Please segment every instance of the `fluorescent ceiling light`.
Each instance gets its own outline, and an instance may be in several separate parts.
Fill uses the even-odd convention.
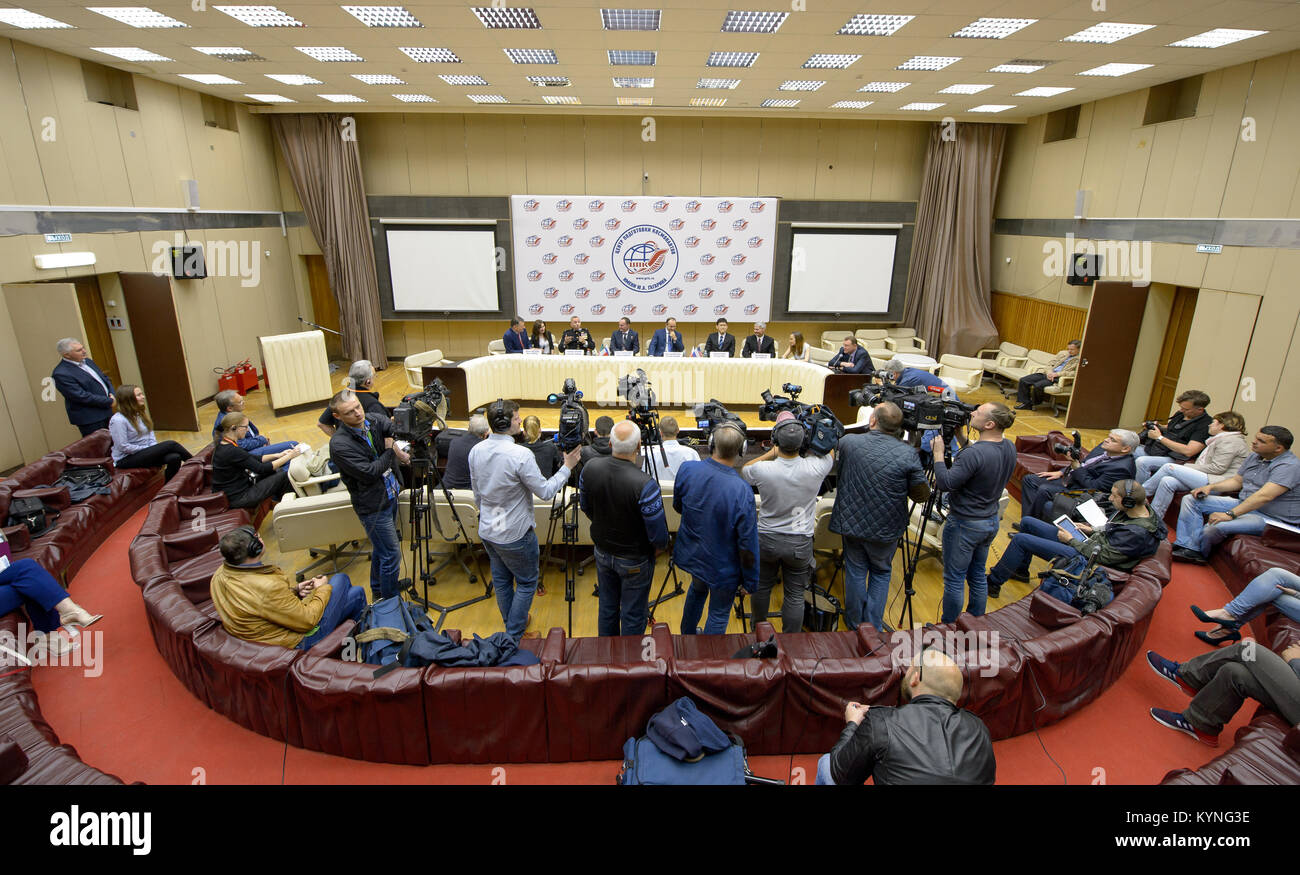
[[[136,28],[182,28],[190,26],[185,23],[147,7],[87,7],[88,10]]]
[[[1149,64],[1121,63],[1109,63],[1081,72],[1076,75],[1118,77],[1154,66]]]
[[[508,103],[507,99],[503,96],[498,94],[468,94],[467,97],[473,102],[477,104],[486,103],[503,104]]]
[[[722,51],[710,53],[706,65],[712,67],[749,67],[754,64],[759,54],[755,52],[731,52]]]
[[[415,61],[421,63],[461,63],[461,59],[453,52],[447,48],[415,47],[400,47],[399,50]]]
[[[408,83],[399,78],[390,74],[352,74],[352,77],[366,84],[373,85],[404,85]]]
[[[239,47],[196,47],[191,48],[206,55],[231,62],[243,62],[266,61],[267,59],[249,50]]]
[[[271,5],[217,5],[213,8],[242,22],[253,27],[301,27],[304,23]]]
[[[407,103],[437,103],[437,100],[428,95],[422,94],[393,94],[392,96],[402,102]]]
[[[862,56],[858,54],[817,53],[812,55],[802,66],[806,68],[818,68],[845,69],[858,61]]]
[[[875,81],[866,84],[857,90],[860,92],[879,93],[894,93],[912,84],[908,82],[897,82]]]
[[[757,33],[775,33],[789,16],[788,12],[761,11],[757,12],[743,11],[729,11],[726,16],[722,28],[722,32]]]
[[[700,78],[697,82],[696,89],[735,89],[740,84],[741,80],[737,79],[717,78]]]
[[[1004,111],[1010,109],[1015,108],[1015,105],[986,104],[971,108],[968,112],[989,113],[995,113]]]
[[[1073,88],[1067,87],[1060,87],[1038,86],[1018,93],[1014,96],[1035,97],[1051,97],[1074,90]]]
[[[654,66],[656,62],[657,52],[642,50],[608,50],[607,54],[610,65]]]
[[[660,29],[661,17],[661,11],[653,9],[602,9],[601,13],[602,27],[607,30],[656,31]]]
[[[1154,25],[1102,22],[1089,27],[1064,38],[1060,41],[1073,42],[1107,44],[1111,44],[1146,30],[1152,29]]]
[[[402,6],[348,6],[344,5],[343,9],[368,27],[422,27],[421,22],[417,19]]]
[[[168,62],[174,59],[137,47],[91,47],[91,50],[113,56],[125,61],[138,62]]]
[[[988,72],[999,73],[1010,73],[1025,74],[1035,72],[1044,68],[1054,62],[1045,60],[1014,59],[989,69]]]
[[[530,49],[508,48],[503,50],[514,64],[558,64],[558,59],[555,52],[550,49]]]
[[[337,103],[361,103],[366,102],[363,98],[350,94],[318,94],[318,97],[330,102]]]
[[[570,79],[565,76],[530,76],[526,79],[532,84],[539,87],[567,87],[571,85]]]
[[[294,86],[324,84],[321,80],[311,76],[302,74],[265,74],[267,78],[270,78],[283,84]]]
[[[649,88],[654,86],[654,77],[612,77],[614,86],[622,88]]]
[[[928,111],[936,109],[946,105],[945,103],[929,102],[913,102],[900,107],[901,110],[916,111]]]
[[[443,81],[449,85],[457,86],[486,85],[490,84],[483,77],[476,75],[450,74],[445,74],[439,76]]]
[[[488,29],[541,29],[541,25],[534,10],[530,8],[512,8],[489,6],[491,7],[471,7],[472,11]]]
[[[269,93],[247,93],[243,96],[265,103],[284,103],[297,102],[289,98],[278,94]]]
[[[892,15],[864,14],[860,13],[853,16],[837,33],[852,35],[890,36],[915,17],[911,15]]]
[[[797,107],[801,101],[797,99],[766,99],[761,102],[761,107],[778,108],[788,108]]]
[[[92,252],[58,252],[34,255],[35,266],[40,269],[51,269],[75,267],[92,265],[96,263],[96,255]]]
[[[922,70],[933,71],[942,69],[961,60],[961,57],[937,56],[915,56],[896,68],[902,70]]]
[[[242,85],[243,83],[237,80],[218,74],[178,74],[180,77],[188,79],[201,84],[210,85]]]
[[[689,102],[691,106],[721,107],[727,103],[727,98],[711,97],[692,97]]]
[[[20,8],[0,9],[0,22],[23,29],[72,29],[74,26],[49,17]]]
[[[323,47],[299,46],[295,49],[321,62],[339,62],[364,61],[364,59],[344,47]]]
[[[873,101],[853,100],[841,100],[831,104],[831,108],[854,109],[863,109],[872,105]]]
[[[543,99],[545,103],[554,105],[563,104],[581,104],[579,97],[568,95],[543,95]]]
[[[1036,22],[1038,19],[996,18],[981,18],[952,34],[951,38],[973,38],[1002,39]]]
[[[616,101],[618,105],[627,106],[649,106],[653,105],[653,97],[617,97]]]
[[[816,91],[826,84],[826,80],[786,80],[780,85],[778,90],[787,91]]]
[[[1248,30],[1224,28],[1217,28],[1167,45],[1175,47],[1215,48],[1268,33],[1267,31]]]
[[[975,94],[993,87],[992,85],[976,84],[955,84],[935,92],[941,94]]]

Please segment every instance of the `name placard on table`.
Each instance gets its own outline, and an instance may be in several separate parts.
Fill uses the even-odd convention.
[[[523,354],[526,355],[540,356],[544,354],[540,348],[533,347],[523,350]]]
[[[636,354],[632,351],[628,350],[620,350],[612,352],[615,357],[632,357]]]
[[[753,359],[771,359],[773,355],[766,353],[755,353],[751,355]]]
[[[665,351],[663,358],[682,358],[684,354],[682,351]]]
[[[708,354],[711,359],[725,359],[730,358],[730,354],[725,351],[713,351]]]
[[[582,356],[586,355],[586,351],[581,349],[566,349],[563,353],[567,356]]]

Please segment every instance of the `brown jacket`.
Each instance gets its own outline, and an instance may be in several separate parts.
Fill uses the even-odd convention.
[[[332,587],[325,583],[300,599],[296,593],[296,584],[292,576],[273,565],[234,566],[224,563],[213,575],[210,586],[211,597],[225,629],[230,635],[247,641],[295,648],[318,624],[331,597]]]
[[[1071,359],[1069,357],[1068,350],[1061,350],[1050,362],[1046,367],[1040,367],[1035,372],[1050,375],[1053,369],[1065,363],[1065,366],[1060,373],[1059,377],[1073,376],[1076,372],[1079,360],[1079,355]]]

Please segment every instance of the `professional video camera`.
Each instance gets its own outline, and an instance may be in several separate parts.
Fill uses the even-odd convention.
[[[584,394],[576,388],[574,378],[567,378],[564,383],[562,392],[549,394],[547,401],[553,405],[559,403],[561,407],[558,425],[554,440],[561,450],[567,453],[584,442],[589,430],[589,419],[587,411],[580,401]]]
[[[1073,441],[1073,445],[1061,443],[1052,445],[1052,450],[1059,454],[1067,454],[1075,461],[1081,461],[1083,456],[1080,432],[1076,430],[1072,431]]]
[[[851,390],[849,399],[852,406],[875,406],[885,401],[895,403],[903,413],[902,429],[915,435],[930,430],[940,431],[946,445],[957,431],[967,425],[976,406],[953,400],[947,400],[921,389],[899,386],[890,382],[877,385],[869,383],[859,390]]]
[[[620,378],[616,391],[619,398],[626,398],[631,414],[642,414],[649,413],[656,403],[655,395],[651,389],[643,369],[637,368],[635,375],[628,375]]]
[[[759,410],[760,421],[775,421],[781,412],[790,412],[804,429],[805,435],[800,453],[812,452],[815,456],[823,456],[835,449],[844,431],[843,426],[830,409],[821,405],[800,403],[796,400],[803,387],[788,383],[781,387],[790,397],[774,396],[769,389],[760,393],[764,403]]]
[[[713,398],[708,402],[695,405],[694,414],[698,428],[703,432],[706,439],[711,436],[714,429],[725,421],[733,423],[747,436],[747,429],[740,417],[729,411],[719,402]]]
[[[440,379],[435,379],[420,392],[407,395],[395,409],[391,421],[395,437],[419,445],[427,445],[431,439],[433,426],[438,423],[444,423],[448,405],[448,389]]]

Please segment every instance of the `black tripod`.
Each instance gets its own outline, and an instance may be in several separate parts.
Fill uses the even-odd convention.
[[[669,463],[659,427],[659,416],[657,410],[631,410],[628,417],[641,428],[641,448],[643,460],[643,470],[658,483],[658,467],[655,450],[656,446],[664,467],[668,467]],[[668,566],[657,595],[648,605],[647,629],[654,627],[654,610],[660,603],[684,594],[685,590],[677,574],[670,543],[668,551]],[[665,595],[664,591],[670,577],[674,583],[674,590]]]
[[[439,632],[447,615],[454,611],[490,598],[492,594],[491,575],[483,576],[479,567],[477,554],[473,556],[476,573],[469,568],[458,553],[435,568],[431,567],[434,560],[430,549],[433,539],[432,531],[435,525],[444,541],[468,546],[471,542],[454,504],[450,491],[443,482],[430,455],[430,447],[427,443],[417,442],[411,446],[411,463],[413,478],[410,491],[409,528],[411,535],[411,557],[412,577],[400,580],[400,587],[412,591],[412,601],[429,611],[435,611],[439,615],[434,630]],[[455,558],[467,573],[470,584],[482,577],[484,584],[484,593],[461,602],[445,606],[429,599],[429,586],[436,584],[436,574]],[[456,537],[448,538],[443,531],[434,506],[434,490],[439,488],[442,492],[457,530]],[[417,595],[417,585],[423,583],[423,597]]]
[[[573,606],[576,596],[576,576],[579,572],[575,553],[578,542],[578,523],[579,501],[577,490],[566,482],[554,500],[551,508],[547,538],[546,562],[551,561],[551,554],[554,544],[555,531],[558,523],[561,530],[561,542],[565,549],[565,557],[563,561],[565,581],[565,600],[567,604],[568,620],[568,635],[572,637],[572,616]]]
[[[904,605],[901,609],[896,629],[911,630],[914,625],[912,599],[916,592],[913,585],[918,563],[927,551],[924,542],[925,530],[932,518],[939,522],[943,521],[942,512],[935,509],[941,507],[940,498],[942,491],[937,486],[932,460],[925,468],[926,477],[930,487],[930,493],[923,506],[915,539],[911,538],[911,519],[921,502],[910,501],[908,523],[899,542],[903,552],[904,571],[903,578]],[[951,435],[944,435],[945,465],[952,466],[949,446]],[[914,433],[914,443],[919,444],[922,432],[918,428]]]

